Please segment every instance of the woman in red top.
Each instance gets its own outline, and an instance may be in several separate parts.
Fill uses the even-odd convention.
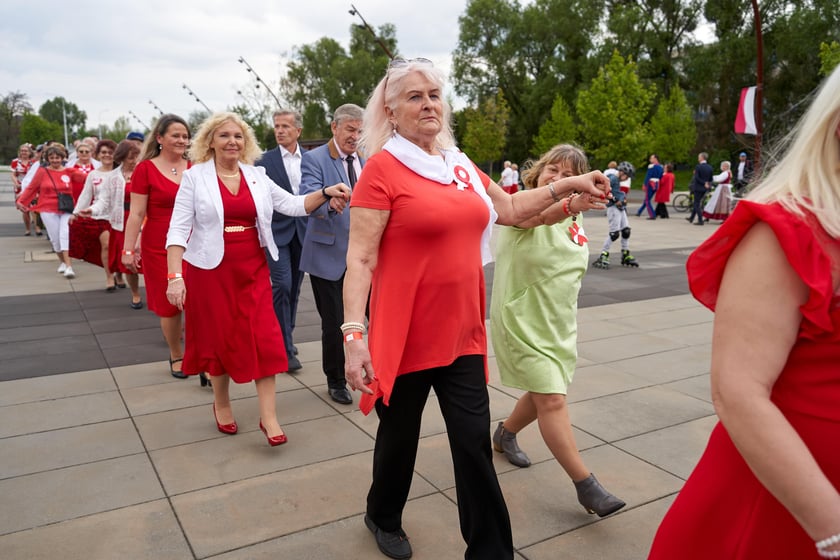
[[[177,307],[169,303],[166,296],[167,283],[166,238],[176,195],[184,172],[190,166],[185,156],[191,137],[187,123],[177,115],[167,114],[160,117],[153,131],[148,135],[141,158],[132,176],[130,212],[125,228],[122,262],[130,272],[135,273],[142,259],[148,308],[160,317],[160,325],[169,349],[170,374],[179,379],[187,378],[180,367],[183,360],[182,331],[182,313]]]
[[[840,65],[829,76],[796,129],[787,152],[706,242],[693,253],[686,264],[692,294],[715,313],[711,353],[711,391],[719,422],[711,434],[707,448],[659,527],[649,558],[653,560],[723,560],[840,558],[840,311]]]
[[[18,158],[13,159],[10,165],[14,190],[15,200],[19,197],[22,189],[21,182],[31,165],[32,148],[28,144],[23,144],[19,147]],[[21,210],[25,229],[24,236],[30,236],[33,224],[37,235],[41,234],[36,222],[30,214],[30,210]]]
[[[482,264],[490,261],[489,236],[493,223],[517,224],[555,204],[568,204],[557,192],[576,190],[602,201],[609,191],[609,181],[599,172],[567,178],[545,187],[507,194],[455,147],[450,124],[451,110],[445,100],[442,74],[427,60],[396,59],[374,91],[365,112],[363,143],[369,158],[351,197],[351,223],[344,294],[346,377],[350,388],[362,390],[361,408],[365,414],[375,407],[379,421],[374,453],[373,480],[368,496],[365,520],[381,551],[392,558],[409,558],[412,552],[402,527],[402,513],[411,483],[422,414],[429,392],[433,387],[446,423],[454,465],[462,534],[467,542],[466,559],[513,559],[513,548],[509,518],[491,458],[489,398],[486,385],[485,285]],[[370,296],[370,353],[363,337],[368,292]]]
[[[53,248],[60,262],[58,272],[69,279],[75,277],[69,254],[69,220],[72,215],[69,211],[65,212],[59,211],[58,194],[72,195],[71,180],[72,171],[64,168],[65,148],[60,144],[53,144],[45,149],[45,156],[48,163],[47,167],[39,167],[30,185],[23,192],[17,201],[17,207],[22,211],[28,210],[32,201],[37,197],[37,203],[31,210],[39,212],[46,228]]]
[[[674,189],[675,179],[673,171],[673,165],[669,163],[664,166],[664,172],[659,184],[654,200],[657,204],[655,210],[656,216],[663,218],[669,218],[667,207]]]

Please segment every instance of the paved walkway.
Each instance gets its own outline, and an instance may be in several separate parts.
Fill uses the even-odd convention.
[[[70,282],[55,273],[57,262],[45,239],[24,237],[5,173],[0,180],[0,416],[0,556],[4,559],[313,559],[383,559],[362,521],[377,419],[329,400],[320,364],[317,317],[306,280],[296,338],[304,368],[297,375],[278,375],[277,407],[289,444],[269,449],[258,427],[257,399],[252,385],[232,389],[240,434],[233,438],[216,432],[211,413],[212,392],[200,389],[197,380],[178,381],[168,375],[166,347],[151,313],[129,309],[127,292],[104,293],[101,271],[82,262],[74,266],[78,277]],[[712,315],[686,294],[684,259],[717,226],[691,227],[677,214],[669,220],[648,221],[631,217],[632,247],[641,269],[589,270],[581,293],[579,367],[569,395],[571,417],[584,460],[604,484],[629,504],[619,513],[603,520],[589,515],[577,504],[573,486],[542,442],[535,424],[518,436],[534,465],[518,470],[497,454],[493,455],[511,515],[517,559],[644,559],[659,521],[700,454],[715,419],[709,395],[708,370]],[[448,443],[434,396],[426,409],[414,481],[403,521],[418,560],[463,558]],[[505,418],[521,392],[501,386],[491,348],[491,410],[494,421]],[[607,230],[604,214],[585,219],[594,260]]]

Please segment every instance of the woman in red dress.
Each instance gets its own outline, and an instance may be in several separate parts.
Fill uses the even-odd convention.
[[[659,527],[649,558],[656,560],[726,559],[731,560],[840,558],[840,66],[833,71],[798,126],[787,154],[773,167],[712,236],[691,255],[687,264],[690,287],[697,300],[715,311],[711,361],[712,398],[721,423],[714,428],[704,454]]]
[[[187,123],[180,117],[172,114],[167,114],[160,117],[153,131],[148,136],[138,165],[132,174],[130,212],[125,228],[125,235],[122,252],[122,263],[132,273],[136,273],[141,262],[145,280],[148,308],[160,318],[160,326],[169,349],[169,363],[171,376],[181,379],[187,378],[182,369],[183,355],[181,310],[169,303],[166,298],[167,277],[165,241],[175,199],[183,174],[190,166],[185,156],[190,140],[190,134]]]
[[[108,263],[110,225],[106,217],[98,214],[87,217],[81,214],[81,210],[90,207],[92,202],[99,199],[114,168],[114,151],[117,145],[114,141],[106,139],[98,142],[94,151],[96,158],[100,163],[100,167],[95,170],[91,161],[91,151],[88,144],[82,142],[77,149],[79,159],[74,166],[73,182],[74,188],[81,178],[83,187],[76,197],[74,215],[70,221],[70,256],[90,263],[103,268],[106,276],[106,292],[116,291],[116,282]]]
[[[124,226],[128,219],[130,202],[130,182],[141,150],[134,141],[124,140],[117,145],[113,155],[113,161],[117,168],[108,176],[108,180],[101,190],[101,195],[97,197],[92,206],[79,211],[80,215],[87,217],[94,215],[104,216],[109,223],[110,227],[107,261],[109,270],[114,272],[116,287],[125,288],[127,283],[132,295],[130,307],[136,310],[142,309],[144,305],[140,294],[138,268],[136,272],[129,271],[122,262],[122,250],[124,242]],[[127,281],[123,283],[123,275]]]
[[[170,304],[181,310],[189,292],[189,303],[186,307],[186,339],[183,369],[186,374],[210,373],[214,395],[214,416],[219,431],[229,434],[237,433],[229,396],[229,379],[237,383],[255,382],[260,408],[260,426],[271,446],[286,443],[286,437],[277,420],[275,404],[275,375],[288,369],[281,330],[273,306],[268,267],[264,247],[277,260],[277,250],[271,230],[272,211],[291,216],[304,216],[328,201],[333,209],[342,211],[350,193],[346,186],[334,186],[306,195],[292,195],[268,179],[263,168],[251,165],[261,153],[251,129],[237,114],[216,113],[203,123],[192,144],[189,155],[196,164],[185,175],[178,193],[166,242],[168,253],[168,296]]]

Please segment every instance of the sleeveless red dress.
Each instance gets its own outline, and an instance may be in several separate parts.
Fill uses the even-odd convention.
[[[214,269],[202,269],[184,261],[184,275],[186,284],[184,372],[188,374],[207,372],[212,376],[228,374],[235,383],[244,383],[287,371],[288,365],[281,329],[274,312],[269,272],[265,251],[260,245],[256,224],[256,208],[251,194],[243,175],[238,193],[234,195],[219,181],[223,206],[224,226],[245,226],[244,231],[224,232],[224,253],[221,263]]]
[[[732,251],[753,224],[762,221],[771,226],[791,265],[810,290],[809,300],[801,308],[803,319],[788,361],[773,388],[771,398],[798,433],[834,487],[840,489],[840,330],[840,294],[834,290],[832,279],[832,255],[840,255],[840,240],[832,239],[812,216],[797,217],[776,203],[767,205],[741,201],[727,221],[690,256],[687,267],[691,291],[700,302],[714,310],[723,270]],[[699,462],[659,527],[649,558],[655,560],[725,559],[729,560],[776,559],[796,560],[819,559],[814,543],[792,516],[759,482],[736,449],[725,428],[718,423]]]

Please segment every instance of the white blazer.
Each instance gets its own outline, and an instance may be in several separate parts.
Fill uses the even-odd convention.
[[[181,246],[186,248],[183,258],[196,267],[207,269],[215,268],[221,263],[224,252],[224,215],[221,194],[214,162],[210,160],[193,166],[184,173],[176,197],[165,246]],[[264,168],[239,163],[240,169],[249,188],[255,204],[257,217],[256,224],[261,247],[266,247],[273,260],[278,260],[278,249],[273,239],[271,224],[273,211],[290,216],[305,216],[304,195],[293,195],[276,184],[268,178]]]

